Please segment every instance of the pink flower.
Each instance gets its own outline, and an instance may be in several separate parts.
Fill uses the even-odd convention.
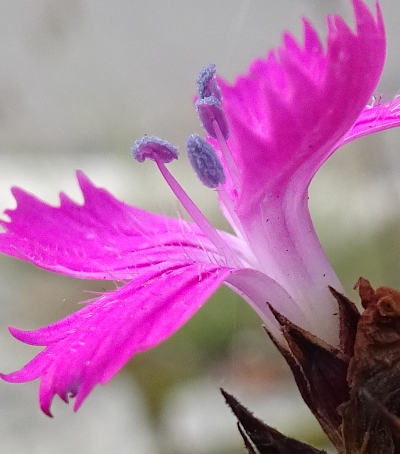
[[[61,193],[59,207],[50,206],[20,189],[12,188],[18,208],[6,212],[10,221],[0,221],[5,230],[0,236],[0,251],[50,271],[78,278],[128,281],[115,290],[103,294],[75,313],[49,326],[32,331],[9,328],[12,335],[24,343],[46,347],[19,371],[0,375],[7,382],[24,382],[40,378],[40,407],[49,416],[52,399],[57,394],[64,400],[75,396],[75,411],[97,383],[106,384],[134,354],[155,346],[171,335],[191,317],[223,282],[243,296],[279,339],[280,334],[266,302],[297,324],[333,344],[339,342],[335,302],[327,289],[329,284],[340,291],[341,286],[321,247],[313,227],[307,205],[307,190],[314,173],[337,148],[359,137],[400,125],[399,100],[379,105],[367,105],[381,74],[385,57],[385,33],[379,6],[375,18],[361,0],[353,0],[357,28],[353,32],[339,16],[328,16],[328,35],[325,51],[311,24],[304,20],[304,44],[298,44],[292,36],[286,33],[281,47],[252,63],[246,75],[239,77],[233,85],[214,77],[213,65],[206,67],[198,80],[199,96],[197,107],[201,120],[220,156],[197,135],[188,139],[189,158],[204,183],[216,189],[221,207],[237,235],[218,231],[211,225],[167,170],[165,163],[177,157],[176,149],[161,139],[146,136],[136,143],[133,152],[138,161],[153,158],[168,183],[193,219],[193,223],[149,213],[120,202],[106,191],[95,186],[79,171],[78,178],[85,202],[80,206]]]

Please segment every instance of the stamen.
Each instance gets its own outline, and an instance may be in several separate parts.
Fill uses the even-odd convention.
[[[216,138],[216,133],[213,124],[214,120],[217,122],[225,140],[229,137],[229,130],[228,125],[222,106],[221,101],[214,96],[208,96],[210,97],[198,99],[196,102],[196,106],[199,117],[203,127],[210,136]]]
[[[198,92],[200,98],[206,98],[212,96],[216,97],[217,99],[221,101],[222,97],[220,89],[216,80],[216,68],[215,64],[209,64],[201,70],[199,74],[196,83]]]
[[[238,188],[240,183],[240,174],[234,158],[228,146],[227,141],[229,134],[229,128],[227,120],[222,107],[222,95],[216,79],[216,68],[214,64],[210,64],[200,71],[197,81],[197,87],[200,98],[196,101],[196,106],[200,120],[204,128],[209,135],[217,140],[224,159],[226,169],[232,181],[234,187]]]
[[[173,192],[187,212],[202,231],[214,245],[223,257],[232,265],[237,264],[238,260],[233,254],[230,248],[221,237],[217,231],[186,193],[182,187],[165,166],[165,163],[177,158],[177,148],[172,145],[168,142],[156,137],[146,136],[139,140],[136,140],[132,149],[132,156],[142,163],[146,158],[152,159],[157,165],[161,173]]]
[[[178,148],[166,141],[155,136],[149,136],[145,135],[143,138],[135,140],[133,147],[131,148],[131,152],[133,157],[140,162],[142,162],[147,158],[151,159],[155,161],[159,160],[165,163],[171,162],[174,159],[178,159]]]
[[[225,176],[223,168],[219,159],[213,147],[207,141],[197,134],[193,134],[187,138],[187,153],[192,166],[199,178],[207,187],[214,188],[218,187],[221,184],[225,183]]]
[[[182,205],[193,220],[213,244],[224,258],[232,265],[237,263],[237,259],[233,255],[231,250],[213,226],[186,193],[182,187],[167,169],[163,162],[156,160],[156,163],[161,173],[168,184]]]
[[[226,168],[231,178],[234,187],[238,188],[240,183],[240,176],[239,171],[234,158],[229,148],[228,144],[220,127],[218,122],[215,119],[212,123],[215,133],[215,137],[217,140],[225,162]]]

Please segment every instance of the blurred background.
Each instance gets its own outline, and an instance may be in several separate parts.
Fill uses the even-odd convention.
[[[205,0],[201,2],[190,0],[114,0],[45,0],[8,2],[0,0],[0,64],[0,212],[15,205],[9,191],[12,185],[20,186],[55,204],[60,189],[81,201],[74,173],[77,168],[122,200],[159,213],[175,215],[179,206],[150,162],[140,166],[129,157],[131,142],[145,133],[159,135],[183,148],[187,134],[201,132],[192,103],[197,72],[207,63],[215,62],[220,73],[231,81],[237,73],[244,72],[249,62],[280,42],[281,32],[286,28],[301,37],[301,15],[309,17],[325,37],[324,16],[329,12],[339,12],[352,22],[349,0]],[[97,387],[77,414],[55,398],[52,420],[40,413],[37,403],[37,383],[18,385],[0,384],[0,453],[155,454],[230,454],[245,453],[233,419],[217,388],[223,385],[264,420],[285,433],[330,450],[328,442],[300,398],[286,366],[264,334],[259,320],[241,299],[223,287],[185,327],[160,347],[135,357],[107,387]],[[361,274],[374,284],[400,287],[399,265],[400,131],[390,131],[361,140],[337,152],[316,176],[310,191],[311,213],[322,242],[349,295],[355,298],[352,286]],[[0,257],[0,371],[14,370],[30,359],[35,350],[9,337],[7,325],[28,329],[47,324],[77,309],[77,303],[86,297],[84,291],[111,288],[107,283],[74,280],[48,273],[6,257]],[[400,91],[400,3],[396,0],[381,0],[388,33],[388,59],[378,91],[388,98]],[[184,157],[170,168],[204,211],[220,228],[227,228],[212,193],[200,186]]]

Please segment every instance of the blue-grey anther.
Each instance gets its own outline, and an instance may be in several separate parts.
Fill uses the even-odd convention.
[[[198,76],[196,83],[197,88],[198,92],[200,98],[206,98],[210,96],[214,96],[221,101],[222,97],[221,92],[216,79],[216,68],[215,64],[209,64],[201,70]]]
[[[178,148],[171,144],[167,141],[162,139],[155,136],[149,136],[145,135],[143,138],[135,140],[133,147],[131,149],[132,156],[138,161],[141,162],[148,158],[154,160],[159,160],[165,163],[171,162],[174,159],[178,159]]]
[[[196,108],[201,122],[203,127],[210,136],[218,139],[215,128],[214,120],[218,125],[220,130],[225,140],[229,137],[229,129],[225,114],[222,108],[221,101],[213,96],[196,100]]]
[[[192,166],[202,183],[208,187],[215,188],[221,184],[225,183],[225,176],[223,168],[219,159],[213,147],[207,141],[197,134],[191,134],[187,140],[187,153]]]

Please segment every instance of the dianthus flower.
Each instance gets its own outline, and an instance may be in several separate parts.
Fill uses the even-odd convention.
[[[341,286],[316,236],[308,209],[308,187],[314,174],[336,149],[359,137],[400,125],[399,101],[367,105],[382,72],[385,56],[385,32],[379,5],[375,17],[361,0],[352,0],[356,22],[354,31],[338,15],[328,16],[328,34],[325,50],[311,24],[304,19],[304,42],[300,45],[288,32],[284,35],[283,44],[265,57],[252,62],[246,75],[240,77],[231,85],[215,75],[215,66],[209,65],[201,72],[198,81],[197,111],[208,136],[207,141],[198,135],[189,136],[187,145],[190,162],[203,183],[215,189],[223,212],[236,234],[230,234],[214,228],[167,169],[165,164],[178,157],[177,149],[166,141],[150,136],[137,140],[132,149],[133,156],[140,162],[148,158],[153,160],[191,218],[191,222],[150,213],[121,202],[105,190],[97,187],[80,171],[77,176],[84,198],[81,206],[61,192],[59,207],[50,206],[18,188],[12,189],[18,208],[5,212],[10,218],[0,222],[5,231],[0,234],[0,252],[51,271],[76,278],[121,281],[121,286],[98,297],[73,314],[48,326],[29,332],[10,327],[11,334],[20,341],[46,348],[17,372],[0,375],[3,380],[15,383],[40,379],[40,407],[49,416],[52,399],[56,394],[66,401],[74,396],[76,411],[95,385],[107,383],[133,355],[156,346],[177,331],[203,304],[212,293],[223,283],[242,295],[282,344],[284,340],[267,303],[293,322],[333,345],[338,345],[338,325],[336,303],[327,286],[341,291]]]

